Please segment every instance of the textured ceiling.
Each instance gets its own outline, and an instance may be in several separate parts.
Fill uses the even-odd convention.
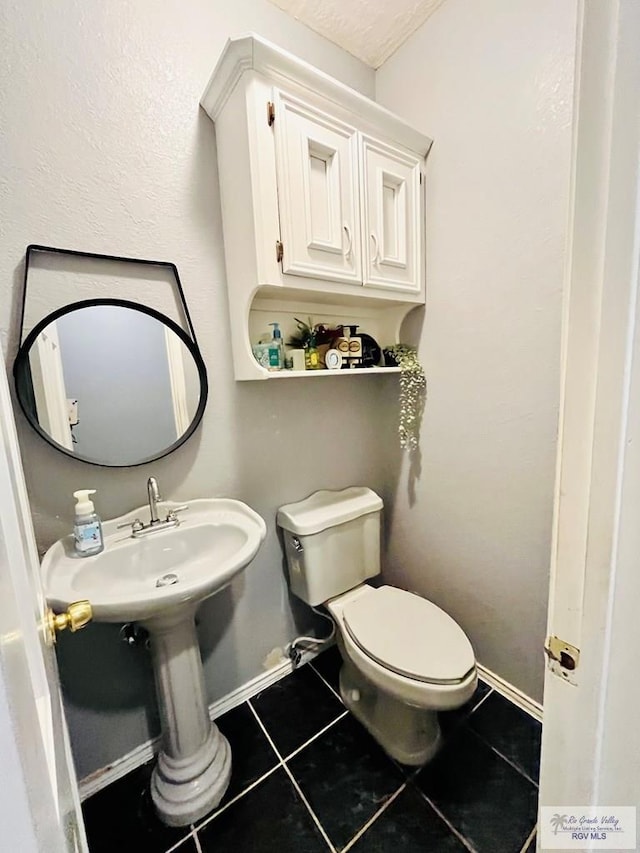
[[[314,2],[310,0],[270,0],[277,6],[315,31],[351,53],[371,67],[378,68],[435,10],[444,0],[322,0]]]

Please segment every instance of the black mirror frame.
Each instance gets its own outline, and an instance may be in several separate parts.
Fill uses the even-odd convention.
[[[13,364],[13,373],[16,396],[21,409],[31,427],[54,449],[75,460],[104,468],[132,468],[147,464],[165,457],[176,450],[190,438],[202,421],[208,397],[208,382],[206,368],[198,346],[176,266],[172,263],[75,251],[30,244],[26,252],[26,259],[20,329],[21,338],[24,324],[27,284],[31,254],[37,252],[68,255],[87,258],[170,268],[174,276],[190,334],[167,316],[145,305],[121,299],[99,298],[78,301],[57,309],[38,322],[21,344]],[[129,308],[145,314],[159,321],[177,335],[193,357],[198,373],[201,391],[198,407],[189,427],[173,444],[159,452],[134,463],[116,465],[95,461],[73,453],[53,440],[42,428],[25,405],[20,392],[19,380],[29,363],[29,350],[38,336],[48,324],[65,315],[81,308],[103,305]]]

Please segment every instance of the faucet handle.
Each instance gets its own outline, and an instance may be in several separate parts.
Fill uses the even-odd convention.
[[[177,518],[177,514],[181,512],[189,509],[189,505],[182,505],[177,507],[169,509],[167,514],[166,521],[175,521]]]
[[[116,529],[120,529],[130,527],[132,532],[136,532],[142,529],[144,526],[140,519],[136,518],[133,522],[129,522],[118,524]]]

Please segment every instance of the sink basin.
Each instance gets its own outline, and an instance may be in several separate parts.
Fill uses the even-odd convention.
[[[105,550],[93,557],[80,557],[75,554],[71,535],[55,543],[45,555],[42,565],[43,580],[49,604],[56,610],[65,610],[71,602],[86,598],[91,602],[94,621],[111,622],[145,621],[179,605],[195,605],[223,588],[253,559],[265,535],[266,529],[263,519],[242,502],[229,499],[200,499],[189,502],[189,509],[181,513],[178,527],[152,533],[140,538],[132,538],[128,529],[117,529],[118,525],[133,521],[136,516],[146,521],[149,513],[148,506],[103,524]],[[178,504],[164,501],[161,505],[161,517]]]

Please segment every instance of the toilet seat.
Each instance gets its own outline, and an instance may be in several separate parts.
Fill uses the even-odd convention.
[[[433,685],[456,685],[466,680],[475,669],[475,659],[472,647],[464,632],[452,618],[433,603],[414,594],[388,586],[382,586],[345,603],[343,610],[343,623],[350,637],[362,652],[387,669],[409,679]]]

